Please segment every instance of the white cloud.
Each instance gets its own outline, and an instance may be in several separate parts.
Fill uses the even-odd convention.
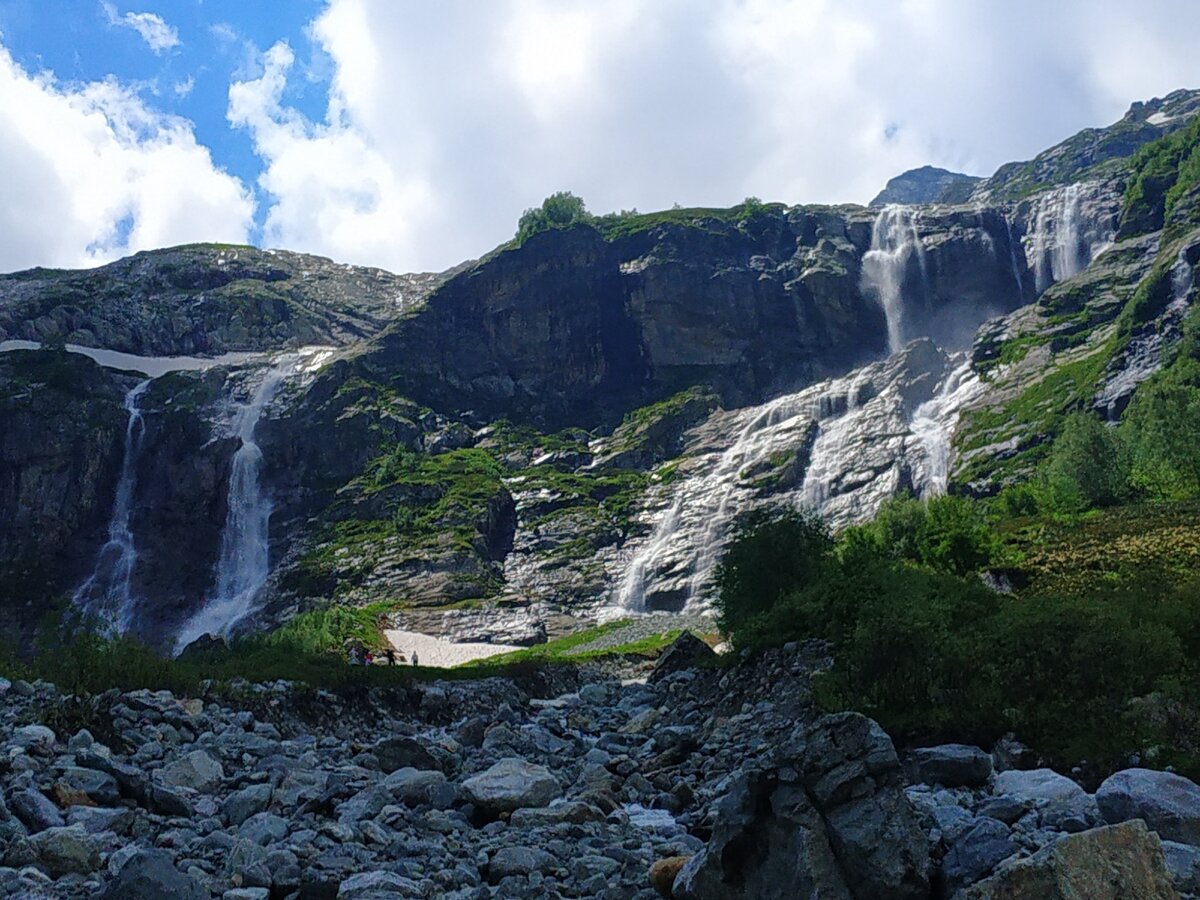
[[[191,94],[195,86],[195,82],[194,77],[188,76],[187,78],[174,84],[173,91],[177,97],[184,98]]]
[[[265,168],[260,184],[271,195],[266,240],[396,269],[439,268],[482,253],[511,236],[521,210],[559,188],[577,191],[594,210],[736,203],[749,194],[791,202],[867,201],[892,174],[927,163],[986,174],[1009,159],[1026,158],[1080,128],[1113,121],[1130,102],[1200,81],[1192,37],[1200,28],[1200,8],[1189,0],[1159,0],[1141,5],[1013,0],[1003,11],[982,0],[868,0],[853,4],[824,0],[681,0],[494,0],[490,3],[397,4],[388,0],[330,0],[309,31],[334,68],[327,112],[321,122],[308,121],[283,102],[294,55],[282,44],[267,53],[262,76],[232,86],[229,121],[250,131]]]
[[[76,266],[97,264],[139,250],[201,240],[246,242],[254,211],[254,201],[240,181],[214,166],[209,150],[197,143],[190,122],[149,109],[139,97],[113,79],[73,86],[57,83],[50,74],[29,75],[0,45],[0,167],[5,173],[4,203],[0,205],[0,272],[36,265]]]
[[[161,54],[181,43],[176,29],[166,23],[161,16],[148,12],[119,14],[114,4],[108,0],[101,0],[101,6],[110,25],[129,28],[137,32],[154,53]]]

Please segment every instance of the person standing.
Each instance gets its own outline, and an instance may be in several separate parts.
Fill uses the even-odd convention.
[[[387,660],[387,664],[389,667],[397,665],[397,654],[394,647],[388,647],[385,651],[385,656]]]

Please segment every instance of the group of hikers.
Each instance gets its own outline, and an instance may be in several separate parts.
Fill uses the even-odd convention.
[[[395,666],[406,661],[404,656],[392,646],[387,648],[377,655],[370,649],[354,643],[349,645],[347,652],[349,666],[384,664],[380,661],[385,659],[388,666]],[[414,651],[411,658],[411,665],[415,666],[419,665],[418,654]]]

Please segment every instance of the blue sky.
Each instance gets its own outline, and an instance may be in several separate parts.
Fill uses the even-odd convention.
[[[0,0],[0,37],[18,63],[31,72],[49,69],[63,81],[90,82],[113,76],[137,86],[157,107],[190,119],[200,142],[210,148],[220,165],[252,188],[262,166],[245,131],[231,129],[225,113],[230,82],[261,73],[260,52],[280,40],[288,41],[301,58],[305,77],[290,80],[285,95],[286,103],[313,119],[323,117],[332,67],[330,58],[308,39],[307,28],[324,6],[324,0],[289,0],[275,3],[262,0],[178,0],[167,2],[112,3],[119,17],[130,11],[154,13],[178,34],[179,45],[155,53],[134,28],[112,23],[98,0]],[[48,4],[54,9],[54,16],[44,14]]]
[[[511,236],[520,213],[557,189],[577,191],[595,212],[689,205],[731,205],[750,195],[787,202],[865,202],[893,175],[924,163],[984,175],[1008,160],[1025,159],[1081,128],[1116,121],[1132,101],[1200,85],[1200,4],[1192,0],[1007,0],[640,0],[0,0],[0,225],[0,272],[38,265],[91,266],[143,249],[197,240],[239,241],[300,250],[401,271],[441,269],[482,254]]]

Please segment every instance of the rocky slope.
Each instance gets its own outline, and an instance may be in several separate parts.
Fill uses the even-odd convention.
[[[37,269],[0,276],[0,340],[61,341],[149,356],[212,355],[234,350],[262,351],[309,344],[342,344],[366,338],[420,303],[445,277],[435,274],[394,275],[382,270],[344,265],[311,255],[230,245],[191,245],[143,253],[96,269],[81,271]]]
[[[421,610],[460,606],[437,627],[468,639],[509,631],[536,634],[628,609],[700,609],[731,517],[748,506],[779,500],[816,505],[836,525],[862,520],[895,492],[991,491],[1031,470],[1066,411],[1088,405],[1117,416],[1139,384],[1169,356],[1195,293],[1197,197],[1131,213],[1125,189],[1139,174],[1129,153],[1159,135],[1180,133],[1200,104],[1200,92],[1177,92],[975,185],[970,203],[877,209],[767,205],[609,217],[533,236],[442,276],[395,276],[299,255],[246,248],[192,247],[149,253],[86,273],[29,272],[0,278],[0,334],[151,354],[275,351],[253,359],[168,372],[133,394],[142,379],[61,353],[0,353],[0,605],[26,634],[53,608],[80,608],[81,588],[107,565],[105,587],[84,607],[165,650],[198,621],[226,632],[270,625],[323,601]]]
[[[822,715],[811,700],[810,677],[825,664],[820,646],[790,646],[736,666],[712,666],[706,646],[685,634],[640,681],[618,663],[544,669],[512,679],[417,684],[340,696],[285,683],[231,686],[223,693],[192,697],[143,690],[79,700],[47,684],[0,681],[0,790],[0,893],[24,900],[101,897],[108,900],[422,897],[746,898],[807,896],[859,898],[1192,897],[1200,888],[1200,787],[1178,776],[1134,768],[1115,774],[1093,792],[1044,767],[1011,740],[990,752],[960,744],[898,752],[877,723],[856,714]]]
[[[949,171],[931,166],[925,166],[902,173],[889,180],[884,189],[869,202],[869,207],[879,207],[891,204],[906,204],[963,203],[968,199],[974,188],[983,178]]]

